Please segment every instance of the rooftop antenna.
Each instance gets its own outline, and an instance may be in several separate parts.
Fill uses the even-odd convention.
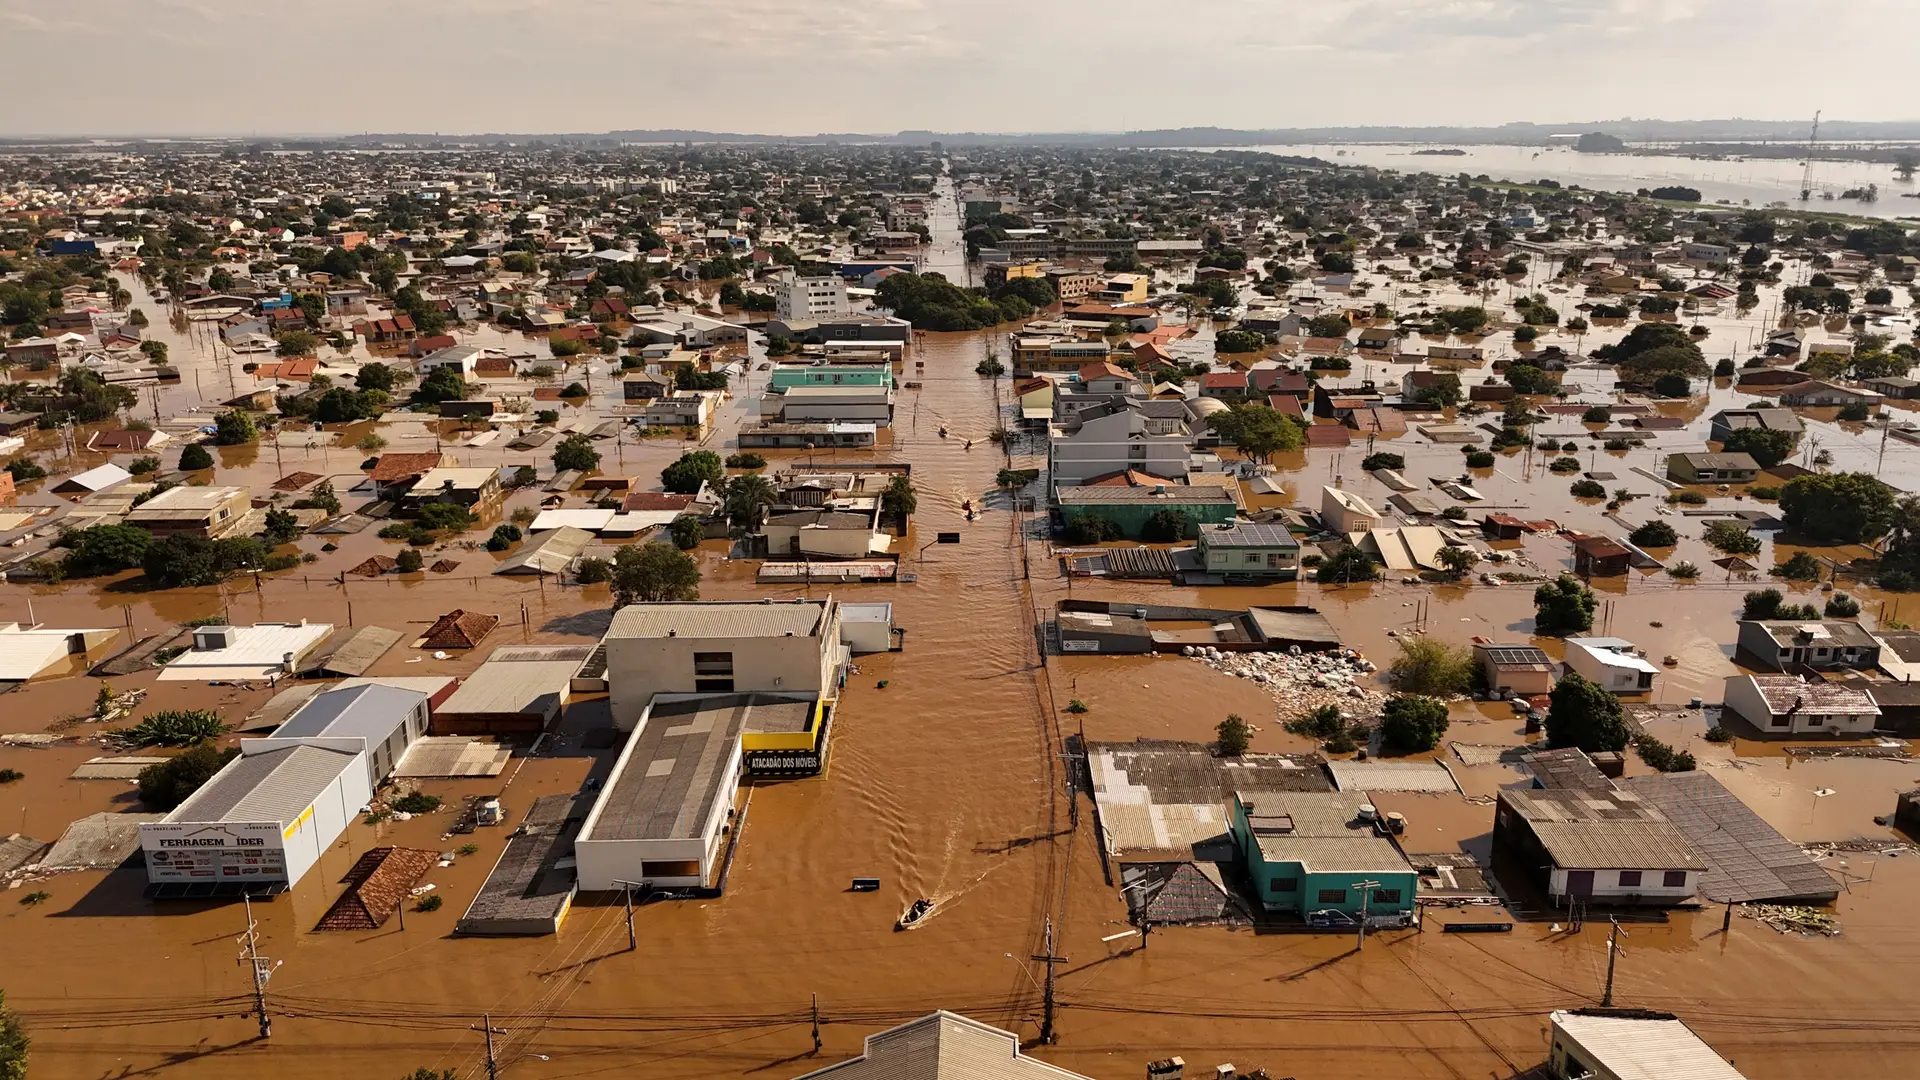
[[[1812,123],[1805,160],[1800,198],[1802,202],[1810,201],[1813,187],[1813,170],[1821,112],[1817,110]]]

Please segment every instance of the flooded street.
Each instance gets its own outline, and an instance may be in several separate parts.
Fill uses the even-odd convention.
[[[36,1077],[400,1077],[418,1066],[484,1076],[483,1022],[493,1025],[502,1074],[511,1078],[792,1076],[856,1053],[873,1031],[944,1008],[1035,1038],[1042,997],[1035,964],[1050,917],[1059,940],[1059,1042],[1034,1054],[1094,1078],[1137,1078],[1147,1060],[1178,1054],[1199,1070],[1228,1061],[1302,1079],[1516,1077],[1544,1060],[1546,1013],[1599,1002],[1606,974],[1605,926],[1522,921],[1511,934],[1442,934],[1438,928],[1373,933],[1361,952],[1349,937],[1180,927],[1103,943],[1129,926],[1118,888],[1107,883],[1091,800],[1068,792],[1064,739],[1208,738],[1227,712],[1256,723],[1255,751],[1310,749],[1279,726],[1294,710],[1259,687],[1181,657],[1041,657],[1035,628],[1063,598],[1235,607],[1310,603],[1357,649],[1384,666],[1407,631],[1564,646],[1532,635],[1532,585],[1199,588],[1065,579],[1035,517],[989,497],[999,468],[1045,465],[990,444],[1009,385],[975,375],[988,334],[926,334],[908,354],[890,448],[815,461],[910,461],[920,504],[901,561],[913,584],[833,586],[837,599],[892,602],[906,650],[860,659],[836,710],[828,768],[820,778],[755,786],[725,897],[641,906],[631,952],[619,902],[578,903],[557,937],[522,939],[453,938],[450,931],[499,854],[507,829],[479,830],[479,852],[427,873],[446,905],[363,934],[313,932],[357,855],[381,843],[450,850],[449,811],[375,825],[357,822],[292,892],[254,907],[264,953],[273,959],[271,1040],[256,1040],[248,976],[233,961],[245,917],[238,903],[146,902],[143,872],[69,873],[44,882],[45,903],[0,902],[0,954],[8,1000],[33,1030]],[[1710,909],[1631,927],[1616,973],[1619,1004],[1676,1011],[1753,1080],[1825,1078],[1839,1050],[1860,1075],[1920,1076],[1920,1034],[1904,996],[1920,963],[1920,932],[1910,919],[1920,855],[1845,854],[1838,938],[1801,938]],[[343,538],[324,563],[214,588],[151,594],[117,582],[0,587],[0,617],[60,626],[131,626],[138,637],[195,617],[314,621],[415,630],[456,606],[503,616],[491,645],[592,641],[606,625],[607,589],[489,575],[496,554],[450,545],[459,570],[418,579],[334,579],[360,556],[395,549],[369,532]],[[1696,713],[1662,731],[1797,842],[1894,839],[1871,820],[1920,779],[1920,764],[1866,759],[1795,761],[1771,746],[1710,747]],[[1690,519],[1671,515],[1683,541],[1671,555],[1707,568],[1696,583],[1638,574],[1595,582],[1605,604],[1597,628],[1679,661],[1659,678],[1655,704],[1719,699],[1745,582],[1717,569]],[[128,782],[65,779],[101,746],[0,747],[0,764],[26,776],[0,789],[0,830],[52,840],[75,817],[135,806]],[[499,779],[426,782],[443,799],[500,792],[514,823],[537,795],[573,791],[611,759],[577,738],[600,705],[584,701],[541,756],[516,758]],[[1543,454],[1521,453],[1472,474],[1486,510],[1548,517],[1577,530],[1622,532],[1595,501],[1574,502]],[[1705,448],[1706,416],[1749,398],[1718,384],[1675,409],[1689,424],[1652,449],[1588,450],[1584,425],[1556,418],[1538,432],[1580,437],[1582,466],[1610,470],[1638,496],[1621,516],[1646,521],[1665,489],[1633,472],[1678,449]],[[1395,800],[1427,852],[1485,845],[1493,794],[1519,772],[1492,765],[1458,770],[1466,795]],[[260,489],[295,469],[356,480],[364,453],[337,432],[285,433],[279,443],[223,451],[219,479]],[[1282,457],[1283,502],[1317,507],[1325,483],[1383,504],[1390,490],[1361,469],[1358,447]],[[1906,488],[1920,487],[1920,449],[1854,426],[1819,425],[1819,448]],[[91,708],[94,679],[30,684],[1,699],[0,733],[44,732]],[[166,683],[146,673],[112,683],[150,691],[143,709],[210,707],[237,725],[266,705],[269,690]],[[250,382],[197,335],[162,330],[184,379],[157,397],[162,418],[193,408],[195,380]],[[827,593],[764,585],[717,540],[700,548],[703,600]],[[1518,718],[1491,705],[1455,704],[1448,741],[1515,746],[1527,739]],[[650,486],[684,444],[660,440],[609,447],[600,470]],[[1404,455],[1415,482],[1463,472],[1458,449],[1406,437],[1379,445]],[[950,186],[944,183],[927,266],[966,280]],[[463,675],[483,657],[441,659],[399,646],[370,675]],[[450,433],[402,415],[379,426],[389,451],[433,449]],[[742,417],[758,415],[756,370],[704,445],[723,452]],[[1546,535],[1515,548],[1539,574],[1570,565],[1566,541]],[[463,466],[534,462],[502,444],[446,450]],[[1708,316],[1714,357],[1761,322]],[[604,414],[620,391],[604,360],[595,360],[593,416]],[[938,911],[910,934],[891,929],[902,907],[924,895]],[[525,351],[528,339],[484,329],[473,340]],[[1903,598],[1852,587],[1870,614]],[[1567,379],[1605,398],[1599,373],[1577,368]],[[823,1048],[812,1051],[810,1006],[818,996]],[[1764,533],[1763,568],[1788,556]],[[874,894],[847,890],[862,875],[882,879]]]

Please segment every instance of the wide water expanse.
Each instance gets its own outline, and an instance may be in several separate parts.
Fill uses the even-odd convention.
[[[1700,190],[1704,201],[1762,206],[1779,201],[1798,208],[1804,163],[1796,160],[1699,160],[1681,156],[1581,153],[1568,148],[1525,146],[1478,146],[1446,147],[1434,144],[1296,144],[1244,148],[1258,152],[1318,158],[1335,163],[1449,175],[1464,172],[1510,182],[1529,182],[1544,178],[1592,189],[1626,192],[1677,184]],[[1813,199],[1804,206],[1808,209],[1865,216],[1920,218],[1920,199],[1902,196],[1920,192],[1920,184],[1897,180],[1890,165],[1840,161],[1815,161]],[[1821,198],[1822,193],[1833,193],[1878,184],[1878,202]],[[1416,150],[1461,149],[1461,155],[1416,154]]]

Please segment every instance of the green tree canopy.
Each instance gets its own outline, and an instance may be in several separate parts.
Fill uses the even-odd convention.
[[[1596,602],[1592,591],[1572,575],[1562,574],[1555,581],[1540,585],[1535,592],[1536,614],[1536,632],[1545,635],[1561,635],[1587,631],[1592,627]]]
[[[1747,453],[1763,468],[1769,468],[1785,460],[1794,452],[1799,438],[1798,433],[1777,429],[1743,428],[1730,431],[1723,443],[1723,451],[1730,453]]]
[[[663,485],[668,492],[687,494],[697,493],[703,483],[711,484],[717,489],[725,474],[723,462],[720,456],[714,452],[702,450],[686,452],[662,471],[661,478]]]
[[[409,399],[416,404],[437,405],[443,401],[464,399],[467,392],[466,386],[458,369],[448,366],[441,366],[434,369],[422,380]]]
[[[1401,752],[1416,752],[1433,749],[1449,726],[1447,705],[1431,697],[1402,693],[1388,699],[1383,708],[1380,729],[1383,747]]]
[[[586,472],[597,468],[601,455],[586,434],[577,432],[569,435],[558,444],[552,456],[554,467],[559,471],[574,470]]]
[[[698,565],[692,557],[670,545],[655,543],[622,546],[616,554],[612,580],[613,605],[616,609],[629,604],[645,602],[689,601],[698,599],[700,575]]]
[[[69,534],[66,538],[68,549],[62,563],[65,573],[72,577],[88,577],[114,573],[142,566],[153,537],[147,531],[136,526],[116,525],[98,525]]]
[[[258,441],[258,431],[250,415],[239,410],[230,410],[220,414],[215,421],[216,433],[213,441],[220,445],[240,445]]]
[[[198,443],[190,443],[182,448],[178,467],[183,471],[200,471],[213,468],[214,464],[212,456],[204,446]]]
[[[153,810],[166,811],[176,808],[201,787],[228,762],[239,755],[237,747],[221,750],[211,743],[203,742],[164,762],[148,766],[140,771],[137,781],[140,800]]]
[[[4,990],[0,990],[0,1080],[25,1080],[30,1046],[30,1040],[16,1013],[5,1005]]]
[[[1322,561],[1317,569],[1317,581],[1322,584],[1340,584],[1354,582],[1369,582],[1377,580],[1379,575],[1378,568],[1370,556],[1359,548],[1349,545],[1342,548]]]
[[[917,492],[907,476],[895,476],[889,480],[881,495],[881,504],[883,513],[898,518],[910,517],[917,512]]]
[[[1560,679],[1551,693],[1549,712],[1545,724],[1549,746],[1556,749],[1573,747],[1587,752],[1620,751],[1626,748],[1630,738],[1618,698],[1605,688],[1570,671]]]
[[[1469,649],[1451,644],[1431,635],[1411,634],[1398,638],[1399,653],[1389,669],[1396,690],[1406,694],[1441,696],[1466,692],[1470,688],[1476,663]]]
[[[1291,418],[1262,403],[1244,402],[1208,417],[1208,426],[1222,438],[1232,442],[1239,451],[1252,460],[1265,462],[1275,453],[1296,450],[1305,443],[1304,429]]]
[[[1792,479],[1781,489],[1780,506],[1787,528],[1795,534],[1830,543],[1871,543],[1886,533],[1895,516],[1896,491],[1869,473],[1803,474]]]
[[[399,379],[395,369],[381,362],[369,362],[361,367],[355,377],[355,385],[362,390],[378,390],[391,392]]]

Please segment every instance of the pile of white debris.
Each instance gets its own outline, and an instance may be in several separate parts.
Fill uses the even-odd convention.
[[[1223,673],[1261,683],[1289,714],[1333,704],[1349,715],[1365,716],[1377,713],[1386,695],[1366,684],[1377,668],[1352,648],[1328,652],[1303,652],[1297,645],[1284,652],[1224,652],[1211,646],[1186,646],[1181,653]]]

